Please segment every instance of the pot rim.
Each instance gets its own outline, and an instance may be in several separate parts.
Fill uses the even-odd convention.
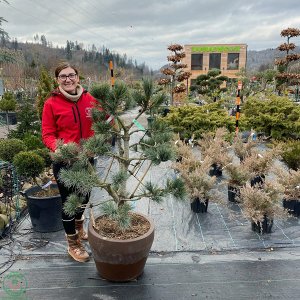
[[[90,219],[88,227],[89,230],[93,235],[110,242],[119,243],[125,243],[137,241],[144,239],[151,235],[155,228],[153,220],[150,217],[139,212],[133,212],[143,217],[150,223],[150,227],[148,231],[144,234],[136,238],[121,240],[113,238],[108,238],[103,236],[96,232],[94,228]]]
[[[27,200],[29,196],[31,198],[29,199],[45,200],[54,199],[52,198],[57,199],[61,198],[61,197],[60,193],[56,195],[52,196],[43,197],[39,196],[35,196],[29,193],[28,195],[28,193],[29,191],[37,189],[41,189],[41,187],[37,185],[33,185],[33,186],[29,188],[24,191],[20,191],[20,193],[23,197],[24,195]],[[55,183],[54,183],[49,186],[52,188],[58,188],[57,184]]]

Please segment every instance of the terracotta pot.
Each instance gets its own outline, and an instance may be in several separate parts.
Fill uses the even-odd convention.
[[[154,237],[154,225],[153,221],[143,214],[137,213],[149,221],[150,225],[149,231],[143,235],[137,238],[125,240],[120,240],[103,237],[95,231],[92,225],[92,222],[89,223],[88,232],[88,239],[90,244],[97,270],[100,276],[110,281],[119,282],[126,282],[137,278],[142,273],[152,245]]]

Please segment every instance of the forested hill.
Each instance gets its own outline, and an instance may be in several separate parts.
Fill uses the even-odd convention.
[[[15,40],[11,41],[2,39],[0,42],[0,51],[5,51],[11,53],[17,60],[24,69],[27,78],[38,78],[42,66],[52,72],[59,61],[67,60],[76,65],[79,66],[81,73],[93,80],[103,79],[110,76],[109,67],[109,61],[113,60],[115,73],[115,77],[127,77],[127,79],[132,80],[138,79],[145,75],[151,75],[152,71],[143,61],[142,63],[138,62],[133,58],[129,57],[125,54],[114,52],[107,48],[106,47],[98,48],[94,45],[83,47],[83,44],[77,42],[67,41],[66,46],[64,47],[53,47],[51,42],[47,42],[43,35],[40,39],[32,43],[22,43]]]
[[[269,68],[273,68],[275,58],[285,56],[286,53],[275,49],[267,49],[265,50],[258,51],[252,50],[248,50],[247,55],[247,70],[252,71],[256,71],[263,70]],[[300,47],[296,47],[294,51],[296,53],[300,53]]]

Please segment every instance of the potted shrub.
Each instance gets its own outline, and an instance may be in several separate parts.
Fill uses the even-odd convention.
[[[19,152],[27,150],[27,148],[26,144],[22,140],[14,138],[10,138],[12,139],[0,139],[0,160],[2,160],[8,162],[12,162],[14,156]]]
[[[251,226],[252,230],[261,234],[266,233],[271,233],[274,217],[283,218],[287,218],[287,213],[281,205],[283,193],[283,189],[281,185],[273,181],[268,181],[266,180],[262,186],[257,185],[253,186],[247,184],[240,189],[240,193],[239,198],[240,199],[242,212],[245,217],[251,221]]]
[[[14,96],[11,92],[5,92],[2,98],[1,100],[0,98],[0,110],[5,112],[6,121],[8,132],[10,131],[10,127],[9,126],[10,124],[14,125],[17,123],[16,118],[16,113],[15,111],[17,106],[17,102]]]
[[[16,169],[16,171],[21,180],[26,181],[28,187],[28,182],[30,187],[21,192],[22,195],[26,197],[28,210],[32,225],[34,230],[38,232],[49,232],[58,231],[63,228],[61,219],[62,203],[60,195],[56,184],[53,184],[51,180],[51,174],[46,174],[46,163],[44,158],[37,153],[37,151],[41,152],[42,148],[38,150],[26,151],[20,152],[14,156],[13,163]]]
[[[218,128],[214,134],[211,132],[203,134],[201,139],[198,141],[201,151],[201,157],[203,158],[209,156],[212,164],[209,173],[212,176],[222,176],[222,169],[233,160],[228,156],[228,151],[229,143],[224,139],[228,131],[224,128]]]
[[[247,169],[250,174],[251,178],[250,182],[252,186],[256,185],[257,184],[261,185],[264,183],[265,177],[269,171],[273,168],[274,164],[274,160],[279,157],[281,151],[279,147],[274,147],[273,149],[269,149],[265,151],[262,153],[256,149],[252,149],[251,155],[245,157],[243,161],[243,165],[245,169]]]
[[[176,145],[178,146],[177,151],[178,155],[181,159],[174,163],[173,168],[178,172],[180,177],[183,181],[185,185],[187,192],[191,202],[191,210],[196,213],[202,213],[207,212],[208,205],[209,201],[216,201],[220,200],[220,195],[216,188],[216,176],[210,176],[209,173],[211,166],[211,161],[209,156],[206,156],[204,160],[200,161],[193,152],[191,148],[179,140]]]
[[[104,111],[100,111],[96,106],[91,112],[95,135],[79,145],[70,143],[59,147],[60,152],[53,155],[53,159],[57,161],[63,161],[68,164],[68,169],[60,171],[59,177],[66,186],[74,188],[80,195],[87,195],[94,187],[98,187],[106,192],[106,198],[97,200],[91,205],[88,238],[98,272],[100,276],[111,281],[127,281],[138,277],[143,271],[154,237],[154,225],[149,217],[132,211],[131,201],[136,201],[142,198],[147,197],[155,201],[160,201],[170,192],[181,198],[184,191],[182,182],[178,179],[173,180],[169,179],[164,185],[157,185],[150,181],[144,182],[146,175],[152,166],[171,159],[175,154],[170,141],[174,135],[163,123],[153,121],[150,132],[150,136],[145,135],[145,130],[138,120],[153,104],[148,97],[144,97],[143,93],[139,96],[134,97],[141,109],[133,118],[124,113],[124,104],[130,96],[126,84],[117,81],[113,88],[106,84],[92,86],[91,94],[97,99]],[[110,163],[104,176],[100,177],[88,159],[93,156],[110,158]],[[64,207],[65,212],[72,214],[81,204],[82,199],[73,194],[69,197]],[[116,138],[116,149],[112,150],[108,142],[113,134]],[[106,121],[107,115],[114,116],[114,122],[113,126]],[[95,207],[100,208],[100,215],[93,216]],[[130,177],[134,181],[131,185],[127,184]]]
[[[245,159],[245,157],[250,155],[251,154],[251,150],[257,145],[257,142],[251,139],[248,139],[245,143],[239,134],[235,139],[233,145],[232,143],[232,148],[234,151],[235,155],[239,158],[241,162]]]
[[[250,175],[246,168],[241,164],[237,164],[231,163],[226,166],[224,170],[225,170],[226,176],[226,180],[228,188],[228,200],[231,202],[237,202],[240,192],[240,188],[244,186],[249,179]]]
[[[299,218],[300,214],[300,168],[296,171],[292,169],[287,170],[283,168],[278,167],[276,170],[276,174],[278,178],[278,182],[284,187],[283,198],[283,207],[287,209],[293,215]]]

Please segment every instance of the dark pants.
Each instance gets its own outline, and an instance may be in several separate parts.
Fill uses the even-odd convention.
[[[56,180],[61,197],[62,201],[62,206],[66,202],[69,195],[76,192],[73,188],[68,188],[59,180],[58,176],[61,169],[66,168],[66,165],[63,163],[53,163],[53,173]],[[67,215],[62,209],[62,220],[63,224],[66,234],[74,234],[76,233],[75,226],[75,219],[80,220],[81,219],[85,209],[83,208],[78,208],[75,214],[76,215],[71,216]],[[81,203],[84,205],[88,203],[90,197],[89,193],[85,198],[85,200]],[[93,164],[94,164],[94,158],[89,161]],[[81,195],[77,194],[79,195],[77,196],[83,196]]]

